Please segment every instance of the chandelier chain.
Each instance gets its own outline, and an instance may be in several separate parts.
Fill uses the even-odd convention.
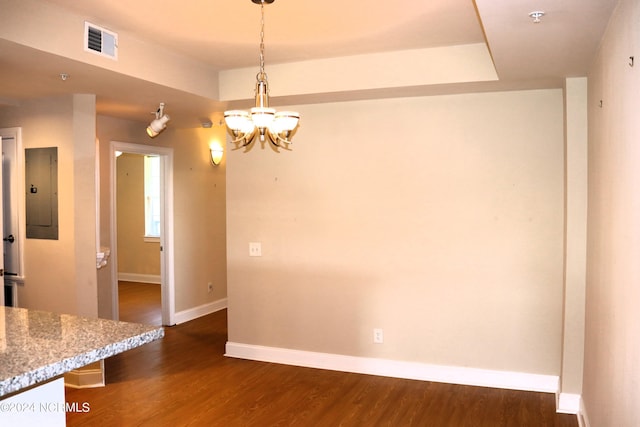
[[[265,45],[264,44],[264,29],[265,25],[264,12],[264,0],[262,0],[261,5],[261,21],[260,44],[260,65],[259,80],[262,81],[266,80],[266,76],[264,68],[265,68],[264,63],[265,63],[264,56]]]

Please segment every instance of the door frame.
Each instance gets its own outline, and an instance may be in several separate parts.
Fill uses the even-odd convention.
[[[13,234],[17,237],[14,243],[15,247],[17,274],[16,276],[5,276],[5,284],[11,285],[12,297],[14,306],[19,306],[18,298],[17,285],[24,283],[24,255],[25,237],[23,231],[25,228],[25,221],[24,214],[25,210],[24,183],[24,152],[22,140],[22,127],[10,127],[8,128],[0,128],[0,141],[6,139],[13,139],[13,143],[11,149],[11,167],[9,180],[11,187],[9,204],[11,211],[10,218],[3,217],[4,222],[9,221],[12,223]],[[4,142],[0,143],[4,152]],[[2,229],[2,237],[4,238],[4,229]],[[3,200],[6,195],[2,194]],[[1,295],[4,297],[4,290]],[[2,159],[3,163],[4,170],[4,159]]]
[[[116,152],[130,153],[145,155],[157,155],[161,158],[160,200],[161,206],[160,227],[161,231],[160,237],[162,324],[166,326],[175,325],[175,280],[174,257],[174,226],[173,171],[173,148],[152,146],[115,141],[111,141],[109,150],[110,160],[110,209],[111,273],[112,307],[113,319],[119,320],[118,287],[117,249],[117,171]]]

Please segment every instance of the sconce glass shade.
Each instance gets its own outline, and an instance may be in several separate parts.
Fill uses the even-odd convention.
[[[163,116],[153,120],[147,128],[147,134],[152,138],[156,136],[166,128],[167,122],[171,119],[167,114],[163,115]]]
[[[220,145],[216,143],[211,143],[210,148],[211,160],[212,164],[216,166],[219,165],[222,159],[223,155],[223,149]]]

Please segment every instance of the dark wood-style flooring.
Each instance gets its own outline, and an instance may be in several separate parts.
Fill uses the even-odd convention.
[[[118,287],[119,295],[119,310],[120,320],[153,325],[162,325],[161,312],[161,285],[123,281],[119,281]]]
[[[165,338],[105,360],[107,387],[92,389],[67,389],[67,402],[89,403],[89,413],[67,413],[67,426],[305,426],[429,426],[440,427],[451,426],[578,427],[577,418],[572,415],[555,414],[554,395],[388,378],[297,367],[227,358],[223,354],[227,338],[226,310],[166,329]],[[159,319],[159,301],[145,303],[139,292],[154,289],[152,285],[135,285],[141,306],[156,306],[157,315],[151,317],[147,307],[137,311],[130,302],[121,301],[121,320]],[[121,298],[126,298],[127,291],[121,291]]]

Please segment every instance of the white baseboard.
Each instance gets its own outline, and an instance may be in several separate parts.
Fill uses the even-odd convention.
[[[122,281],[137,282],[142,283],[161,284],[161,276],[159,275],[142,274],[134,273],[128,273],[118,272],[118,280]]]
[[[560,413],[571,414],[577,414],[580,412],[581,404],[581,396],[578,394],[563,393],[559,393],[557,399],[556,412]]]
[[[231,357],[305,367],[417,380],[440,382],[457,384],[519,390],[554,393],[558,392],[559,376],[478,369],[473,368],[433,365],[421,363],[331,354],[243,344],[232,342],[227,342],[225,355]]]
[[[227,308],[227,297],[219,300],[196,307],[175,313],[175,324],[179,324],[184,323],[189,321]]]

